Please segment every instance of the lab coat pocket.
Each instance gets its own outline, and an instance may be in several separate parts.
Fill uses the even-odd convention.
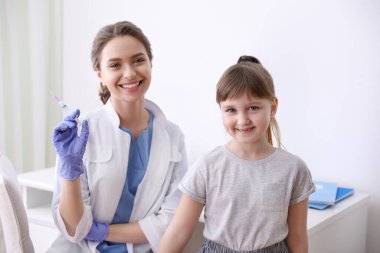
[[[86,152],[83,159],[85,163],[87,176],[90,190],[94,188],[99,186],[99,184],[104,184],[108,182],[112,182],[112,180],[115,180],[115,177],[120,177],[120,173],[113,173],[118,167],[115,160],[116,159],[112,159],[112,154],[113,152],[112,147],[103,145],[94,145],[88,144],[86,148]]]
[[[114,159],[113,154],[114,150],[111,146],[101,145],[87,145],[86,153],[83,158],[86,166],[86,170],[88,183],[88,188],[91,193],[92,197],[97,197],[101,200],[104,196],[100,189],[108,189],[112,186],[116,185],[119,186],[124,179],[124,177],[120,170],[121,168],[121,161]],[[107,190],[103,192],[109,192]],[[115,187],[112,189],[116,189]]]
[[[264,183],[261,188],[260,191],[260,200],[261,206],[264,211],[280,212],[284,211],[285,195],[285,184],[276,182],[277,183]]]
[[[86,151],[83,158],[86,161],[90,163],[101,163],[106,162],[110,160],[112,156],[112,147],[108,146],[100,145],[87,144],[86,149]]]

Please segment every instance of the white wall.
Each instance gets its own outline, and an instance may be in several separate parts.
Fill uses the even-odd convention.
[[[202,0],[182,1],[168,0],[164,1],[88,0],[64,0],[63,5],[63,78],[63,97],[70,106],[80,108],[85,112],[100,105],[97,95],[98,81],[92,71],[89,57],[92,40],[100,27],[121,20],[130,20],[142,28],[151,41],[154,55],[153,83],[147,97],[157,102],[165,112],[168,118],[180,125],[185,134],[190,163],[198,155],[225,141],[227,137],[222,128],[218,108],[215,102],[215,85],[222,72],[242,54],[251,54],[257,56],[272,74],[280,101],[278,115],[284,142],[288,150],[301,156],[308,164],[314,178],[336,182],[343,186],[350,186],[361,192],[371,194],[368,229],[368,253],[376,253],[380,248],[380,241],[376,239],[380,231],[380,193],[377,180],[380,176],[379,154],[380,146],[380,104],[379,100],[380,90],[380,2],[376,0],[298,1],[240,1]]]

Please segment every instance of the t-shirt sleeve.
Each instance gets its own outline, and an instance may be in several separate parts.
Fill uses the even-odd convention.
[[[305,199],[315,191],[315,186],[313,183],[311,174],[305,162],[301,159],[299,159],[298,164],[298,169],[295,181],[292,192],[291,200],[290,201],[290,205],[293,205],[298,203]]]
[[[205,204],[206,200],[206,172],[207,166],[204,157],[201,157],[191,166],[185,175],[178,187],[183,193],[188,195],[196,201],[200,202],[201,204]]]

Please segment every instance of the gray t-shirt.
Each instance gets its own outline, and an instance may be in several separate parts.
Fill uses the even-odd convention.
[[[243,160],[237,157],[224,147],[219,146],[196,161],[186,174],[179,186],[181,191],[201,203],[205,204],[204,215],[205,222],[204,237],[215,242],[233,249],[250,251],[269,246],[281,241],[286,238],[288,232],[287,219],[289,206],[297,203],[307,198],[315,189],[309,170],[302,159],[286,151],[279,149],[265,159],[254,161]]]

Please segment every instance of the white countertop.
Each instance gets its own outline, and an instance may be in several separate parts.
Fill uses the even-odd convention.
[[[318,210],[309,208],[308,214],[308,218],[307,227],[309,236],[319,231],[330,224],[336,220],[341,218],[357,207],[362,205],[366,205],[369,200],[369,195],[367,194],[355,192],[352,196],[342,200],[336,204],[323,210]]]
[[[54,190],[55,178],[55,168],[53,167],[54,168],[50,168],[38,170],[20,174],[18,176],[19,185],[47,191],[53,192]]]
[[[309,236],[319,231],[333,222],[337,219],[339,219],[347,214],[358,206],[367,204],[370,195],[356,192],[353,195],[324,210],[308,209],[308,218],[307,227]],[[39,189],[51,192],[55,191],[54,190],[55,178],[55,169],[53,168],[44,169],[35,171],[21,174],[18,175],[18,179],[21,186],[24,186],[32,188]]]

